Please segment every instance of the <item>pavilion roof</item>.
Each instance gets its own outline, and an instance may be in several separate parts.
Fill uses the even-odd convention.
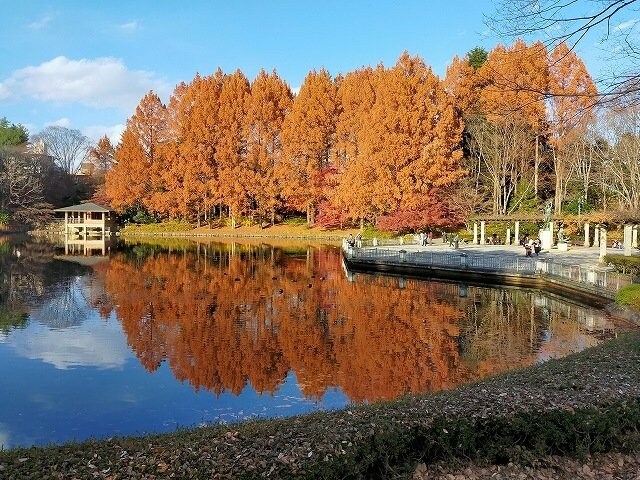
[[[54,212],[103,212],[107,213],[111,211],[110,209],[104,207],[91,202],[55,209]]]

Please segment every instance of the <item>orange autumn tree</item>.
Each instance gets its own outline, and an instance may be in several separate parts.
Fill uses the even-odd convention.
[[[337,94],[339,112],[337,120],[334,151],[335,158],[334,162],[338,175],[337,184],[330,196],[329,200],[334,209],[342,212],[351,219],[374,219],[374,213],[371,205],[367,200],[371,195],[370,191],[373,179],[372,172],[367,170],[367,164],[361,157],[363,132],[366,120],[375,101],[375,96],[377,73],[372,68],[364,68],[347,74],[339,83]]]
[[[215,155],[219,135],[218,118],[219,97],[223,79],[223,72],[219,69],[215,75],[202,78],[198,74],[181,97],[178,108],[181,121],[177,132],[177,157],[171,168],[171,174],[180,181],[177,188],[179,212],[183,217],[194,218],[199,227],[202,218],[209,219],[211,207],[219,201],[218,167]]]
[[[460,148],[463,126],[450,98],[446,94],[439,80],[419,57],[411,57],[406,52],[391,69],[378,68],[374,103],[366,118],[362,132],[361,154],[356,162],[360,168],[354,171],[364,173],[371,184],[369,189],[364,192],[364,200],[373,206],[376,216],[395,215],[405,212],[422,212],[427,195],[436,196],[436,189],[449,186],[461,178],[465,173],[459,164],[463,154]],[[439,218],[429,218],[427,223],[436,224]]]
[[[480,94],[480,112],[468,118],[467,125],[469,149],[476,163],[476,178],[483,186],[492,202],[493,214],[506,214],[514,210],[526,200],[534,198],[538,193],[541,137],[546,129],[545,104],[544,100],[548,82],[546,63],[546,50],[540,42],[528,46],[519,39],[510,47],[499,45],[489,52],[487,60],[477,72],[486,82]]]
[[[115,161],[114,157],[115,153],[115,149],[107,135],[100,138],[95,147],[91,148],[88,155],[87,160],[91,167],[91,175],[99,177],[103,177],[114,165]]]
[[[595,100],[597,89],[583,62],[565,43],[561,43],[549,54],[549,89],[550,99],[548,103],[550,140],[555,176],[554,210],[557,215],[561,212],[563,199],[566,199],[568,183],[576,171],[578,163],[577,155],[582,151],[581,144],[589,123],[593,120]]]
[[[160,151],[160,145],[165,141],[166,129],[166,109],[155,92],[151,91],[143,97],[134,114],[128,121],[120,143],[115,152],[115,159],[117,163],[107,175],[105,188],[108,196],[111,200],[111,206],[120,212],[129,207],[141,206],[155,212],[152,200],[153,193],[162,189],[161,173],[165,167]]]
[[[180,195],[183,178],[181,174],[176,174],[176,166],[180,164],[179,147],[181,140],[182,123],[185,117],[182,107],[184,105],[183,98],[188,88],[187,84],[181,81],[175,88],[166,107],[166,127],[165,138],[159,147],[160,154],[163,160],[162,164],[166,168],[158,169],[157,174],[158,178],[157,182],[158,188],[154,189],[151,198],[151,209],[158,214],[170,218],[178,218],[184,215],[180,200]]]
[[[547,53],[545,46],[539,41],[529,45],[518,38],[510,48],[499,44],[489,54],[487,60],[480,69],[479,73],[487,83],[482,90],[480,98],[481,111],[488,121],[503,128],[505,124],[514,123],[518,129],[520,125],[530,127],[535,143],[532,182],[533,194],[537,195],[539,187],[539,173],[541,160],[540,149],[541,137],[546,128],[545,96],[548,84]],[[508,188],[516,189],[516,185],[522,178],[525,172],[518,172],[521,178],[513,179]]]
[[[281,141],[282,125],[292,103],[292,95],[288,86],[278,75],[275,71],[269,74],[262,70],[252,84],[245,118],[244,133],[247,144],[246,164],[244,169],[245,185],[246,192],[250,200],[250,208],[259,215],[260,222],[269,216],[274,224],[276,211],[281,203],[280,188],[276,168],[282,160],[282,146]]]
[[[488,52],[480,47],[476,47],[468,52],[463,58],[455,56],[447,69],[443,84],[445,90],[454,100],[454,105],[460,112],[465,122],[466,134],[464,138],[468,149],[469,147],[469,124],[473,122],[475,118],[482,115],[480,100],[482,89],[487,85],[487,80],[480,74],[481,68],[487,60]],[[482,182],[482,164],[472,155],[468,155],[462,160],[468,173],[459,183],[452,193],[449,204],[455,204],[458,210],[467,217],[480,211],[489,203],[489,197]]]
[[[452,62],[447,68],[443,84],[445,91],[455,99],[455,104],[465,116],[470,115],[478,114],[480,110],[480,96],[482,89],[486,84],[486,80],[479,72],[481,65],[473,66],[469,57],[470,53],[460,59],[457,55],[453,58]]]
[[[299,211],[306,211],[308,226],[314,225],[315,212],[325,194],[325,175],[330,165],[330,157],[336,125],[337,106],[336,99],[336,87],[327,71],[323,69],[318,72],[312,71],[306,77],[283,124],[282,130],[283,158],[279,174],[283,194],[289,205]]]
[[[247,144],[244,134],[246,110],[251,92],[249,82],[242,71],[238,70],[230,75],[226,75],[223,79],[219,97],[218,114],[218,143],[216,155],[218,167],[218,171],[220,202],[228,206],[233,228],[235,228],[236,218],[248,208],[248,199],[244,179],[247,173],[245,164]]]
[[[130,207],[142,206],[146,191],[144,182],[132,181],[132,179],[141,179],[148,174],[145,167],[145,156],[141,146],[132,130],[126,129],[122,135],[114,156],[117,163],[107,174],[105,180],[105,192],[111,206],[117,211],[121,212]]]
[[[91,148],[87,157],[81,168],[82,171],[91,177],[91,181],[95,185],[95,189],[91,197],[92,202],[102,205],[109,205],[110,202],[105,190],[105,178],[107,173],[115,164],[115,149],[107,135],[103,135],[99,140],[95,146]]]

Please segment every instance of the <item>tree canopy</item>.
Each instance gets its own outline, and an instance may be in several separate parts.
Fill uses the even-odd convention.
[[[28,133],[25,127],[19,124],[9,123],[6,117],[0,118],[0,147],[7,146],[14,146],[26,143],[29,139]]]
[[[472,213],[491,212],[496,215],[537,208],[553,198],[557,214],[580,197],[582,203],[606,208],[624,200],[624,183],[614,193],[610,187],[615,169],[604,167],[613,161],[622,162],[621,135],[609,140],[598,128],[593,96],[597,95],[595,84],[581,59],[563,42],[549,50],[543,42],[528,43],[519,39],[509,45],[497,45],[488,52],[478,47],[454,59],[441,80],[421,58],[404,52],[393,66],[365,67],[333,77],[323,69],[308,73],[296,96],[276,71],[261,71],[252,82],[239,70],[228,74],[219,69],[211,76],[196,75],[191,82],[178,84],[166,106],[153,91],[143,97],[114,151],[113,166],[106,175],[106,195],[116,210],[141,209],[158,218],[185,218],[197,224],[226,216],[234,226],[244,216],[261,225],[291,214],[306,215],[307,223],[334,226],[367,221],[399,231],[456,226]]]

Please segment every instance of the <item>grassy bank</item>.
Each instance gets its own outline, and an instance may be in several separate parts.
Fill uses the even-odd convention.
[[[346,237],[351,233],[355,235],[358,231],[357,229],[326,229],[319,227],[310,227],[298,224],[284,224],[269,225],[264,227],[244,225],[233,228],[229,226],[206,227],[195,228],[187,223],[175,222],[162,223],[145,225],[129,225],[121,230],[121,235],[183,235],[225,237],[262,237],[267,238],[271,237],[284,238],[341,239]]]
[[[46,448],[18,449],[0,453],[0,477],[5,478],[326,478],[408,478],[416,464],[461,457],[490,462],[524,461],[543,455],[581,455],[603,451],[630,451],[639,449],[640,405],[640,334],[630,334],[581,353],[447,392],[424,396],[411,396],[394,401],[293,418],[178,431],[172,434],[93,441]]]

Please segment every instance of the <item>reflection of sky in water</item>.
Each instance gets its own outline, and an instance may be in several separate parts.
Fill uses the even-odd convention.
[[[73,275],[52,284],[52,293],[31,306],[27,325],[0,334],[0,376],[4,385],[0,401],[0,444],[3,448],[153,432],[162,432],[214,422],[234,422],[261,416],[287,416],[346,406],[350,401],[342,391],[368,398],[365,387],[402,377],[406,372],[427,371],[420,362],[427,360],[444,360],[432,376],[441,375],[444,386],[452,370],[445,357],[432,358],[426,353],[396,364],[387,368],[385,361],[404,357],[407,341],[419,340],[413,346],[428,352],[433,339],[442,338],[440,354],[463,355],[467,365],[481,364],[489,373],[495,360],[508,356],[508,362],[519,362],[522,354],[538,362],[597,343],[565,318],[585,318],[584,309],[540,295],[522,296],[543,320],[522,321],[524,343],[517,349],[509,334],[521,334],[520,328],[509,329],[509,321],[497,317],[506,305],[518,302],[518,296],[503,298],[501,290],[466,288],[462,306],[453,303],[440,320],[408,322],[416,328],[405,328],[401,317],[369,322],[356,332],[355,325],[342,330],[342,316],[333,329],[326,308],[327,336],[313,317],[298,325],[298,309],[291,309],[294,320],[277,326],[287,326],[291,342],[286,367],[267,378],[257,377],[270,387],[285,375],[274,392],[260,394],[248,383],[239,395],[226,392],[218,396],[202,387],[196,392],[188,380],[176,381],[175,369],[186,378],[189,368],[170,369],[169,362],[184,359],[177,356],[196,350],[198,341],[210,331],[194,329],[194,346],[186,342],[191,338],[165,318],[157,321],[163,336],[143,331],[146,322],[128,323],[128,339],[113,310],[109,318],[102,318],[94,306],[105,288],[93,275],[80,276]],[[338,282],[323,293],[356,288],[362,298],[346,300],[369,302],[370,292],[390,292],[398,286],[393,278],[388,285],[377,285],[378,278],[368,276],[345,286]],[[459,298],[457,285],[442,285],[430,292],[427,282],[413,280],[404,282],[404,296],[414,289],[414,299],[424,299],[426,295],[443,295],[448,300]],[[193,356],[205,367],[215,367],[194,384],[204,385],[227,366],[214,355]],[[133,352],[151,353],[159,360],[173,340],[173,349],[157,369],[150,374]],[[239,348],[257,348],[251,361],[259,363],[262,353],[272,360],[283,354],[275,335],[275,352],[269,352],[270,344],[251,343]],[[385,339],[384,331],[401,334],[398,341],[371,356],[370,338]],[[460,308],[479,313],[472,323],[455,323],[445,315],[459,315]],[[305,343],[306,327],[318,332],[318,337],[337,344]],[[142,301],[166,306],[176,300],[175,291],[164,298],[151,297]],[[231,335],[216,347],[230,352],[235,338]],[[367,335],[370,323],[384,326],[379,336]],[[586,315],[586,325],[597,325],[603,318]],[[306,287],[297,292],[291,283],[292,298],[299,302]],[[305,397],[302,391],[320,392],[321,398]],[[427,315],[432,304],[424,303],[419,311]],[[478,303],[465,297],[472,293],[483,299]],[[236,378],[246,378],[248,369],[243,367]],[[194,282],[199,278],[198,272],[187,269]],[[412,300],[396,295],[400,305]],[[187,310],[183,318],[191,319],[195,310]],[[346,349],[331,349],[343,340]],[[137,292],[138,284],[132,283],[129,291]],[[341,354],[342,364],[331,355]],[[229,389],[229,379],[219,385]],[[369,291],[368,282],[374,283],[375,289]],[[240,362],[242,355],[229,357]],[[358,345],[365,346],[357,357]],[[248,303],[252,298],[240,295]],[[264,325],[268,332],[271,320]]]
[[[71,367],[80,366],[102,368],[122,368],[127,358],[132,356],[124,338],[119,323],[114,319],[107,321],[98,318],[86,322],[79,326],[63,329],[50,329],[38,323],[31,323],[28,329],[14,331],[10,337],[5,343],[13,347],[18,355],[30,359],[41,360],[52,365],[58,369],[66,369]]]
[[[226,392],[217,397],[208,391],[194,392],[190,384],[177,382],[165,361],[152,375],[146,372],[128,348],[119,323],[113,320],[106,321],[95,315],[78,327],[53,330],[31,320],[27,328],[11,331],[0,350],[0,376],[3,380],[3,393],[0,397],[0,443],[4,448],[62,442],[78,439],[168,431],[213,422],[234,422],[260,416],[288,416],[321,409],[339,408],[347,403],[346,397],[336,390],[331,390],[319,401],[304,398],[300,391],[294,374],[290,373],[275,393],[260,395],[247,385],[239,397]]]

